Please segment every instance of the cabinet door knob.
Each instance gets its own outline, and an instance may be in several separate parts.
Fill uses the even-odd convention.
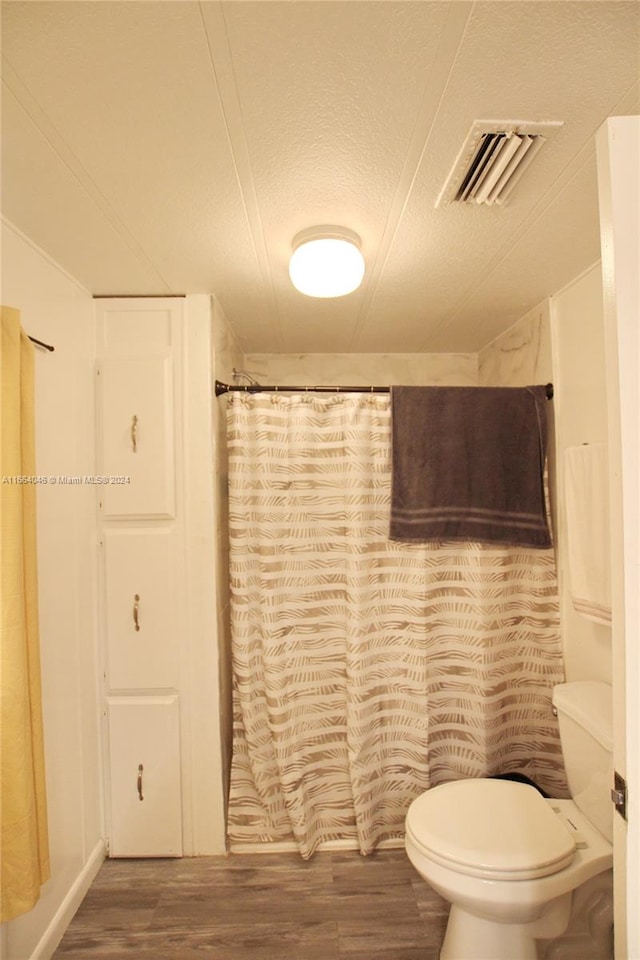
[[[139,606],[140,596],[136,593],[134,596],[133,614],[133,618],[136,632],[140,630],[139,617]]]
[[[142,791],[142,784],[143,764],[139,764],[138,766],[137,785],[137,789],[139,801],[143,801],[144,799]]]
[[[133,415],[131,425],[130,431],[131,439],[131,444],[132,452],[137,453],[137,430],[138,420],[137,415]]]

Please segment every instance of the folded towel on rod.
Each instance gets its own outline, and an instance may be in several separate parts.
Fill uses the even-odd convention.
[[[567,524],[568,560],[571,598],[574,608],[585,617],[607,625],[611,624],[610,539],[610,522],[607,444],[601,443],[568,447],[565,451],[564,481]]]
[[[397,387],[392,387],[392,491],[390,539],[403,541],[468,540],[541,548],[552,546],[548,522],[544,481],[547,444],[546,387]]]

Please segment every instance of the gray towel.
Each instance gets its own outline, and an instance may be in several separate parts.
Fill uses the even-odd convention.
[[[543,385],[520,388],[429,387],[392,387],[392,491],[390,539],[403,541],[466,540],[541,548],[551,547],[544,492],[544,475],[547,441],[546,416],[546,389]]]

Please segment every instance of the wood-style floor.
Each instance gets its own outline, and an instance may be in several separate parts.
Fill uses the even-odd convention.
[[[54,960],[104,958],[146,960],[382,960],[437,960],[444,933],[449,906],[423,882],[402,850],[379,850],[367,858],[350,851],[321,851],[306,863],[297,854],[287,853],[190,858],[175,860],[106,860],[54,954]]]

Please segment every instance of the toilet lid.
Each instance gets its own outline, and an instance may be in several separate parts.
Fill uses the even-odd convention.
[[[461,873],[497,880],[531,879],[556,873],[572,862],[575,851],[575,840],[568,828],[554,812],[551,806],[533,786],[517,782],[497,779],[468,779],[443,784],[431,789],[413,801],[406,816],[406,829],[411,841],[431,859]]]

